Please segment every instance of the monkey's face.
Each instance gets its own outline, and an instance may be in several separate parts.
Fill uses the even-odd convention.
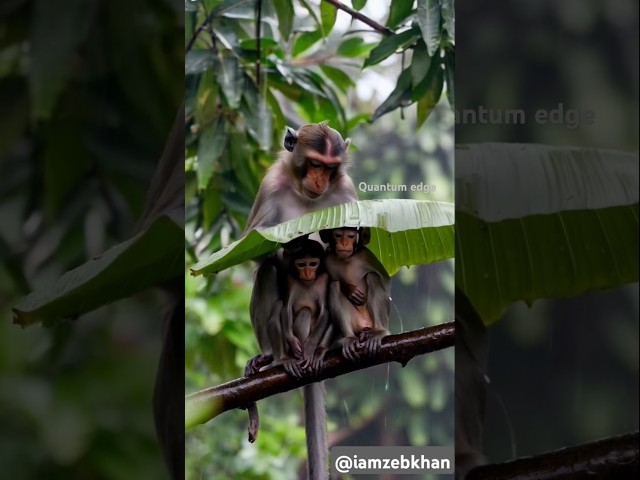
[[[344,259],[348,258],[355,253],[358,240],[358,234],[355,230],[345,229],[337,229],[332,232],[333,241],[335,245],[335,252],[340,259]]]
[[[310,198],[318,198],[326,192],[330,185],[332,177],[342,162],[341,156],[333,156],[321,154],[313,151],[307,151],[305,157],[306,173],[302,181],[303,193]]]
[[[320,265],[320,259],[316,257],[306,257],[295,260],[294,264],[298,275],[299,280],[306,282],[312,282],[316,280],[317,274],[318,269]]]

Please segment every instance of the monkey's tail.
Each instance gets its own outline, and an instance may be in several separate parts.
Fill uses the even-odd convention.
[[[248,434],[248,441],[253,444],[257,438],[259,430],[260,423],[259,418],[259,414],[256,403],[254,402],[247,407],[249,417]]]
[[[328,480],[327,449],[326,413],[325,406],[325,389],[323,381],[304,386],[305,420],[308,460],[308,480]]]

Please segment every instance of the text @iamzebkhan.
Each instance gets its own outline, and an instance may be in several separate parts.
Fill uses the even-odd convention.
[[[436,191],[436,185],[422,183],[408,185],[404,184],[392,184],[388,183],[384,184],[369,184],[365,182],[360,182],[358,185],[358,189],[362,192],[418,192],[431,193]]]

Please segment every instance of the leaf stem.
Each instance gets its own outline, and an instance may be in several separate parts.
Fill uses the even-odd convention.
[[[338,9],[343,11],[347,13],[356,19],[366,24],[372,28],[376,31],[384,35],[390,36],[395,34],[394,31],[380,24],[366,16],[355,10],[347,6],[341,2],[337,0],[323,0],[332,5]]]

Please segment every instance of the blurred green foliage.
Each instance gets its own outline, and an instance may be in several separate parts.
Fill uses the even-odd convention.
[[[66,322],[52,330],[36,326],[22,330],[11,324],[10,308],[20,296],[55,281],[60,275],[130,237],[141,212],[148,187],[183,94],[183,6],[173,1],[74,0],[64,6],[43,0],[11,0],[0,4],[0,304],[2,311],[0,326],[0,457],[3,478],[28,479],[33,478],[160,479],[166,476],[153,429],[151,398],[159,347],[162,297],[149,292],[103,308],[85,316],[76,323]]]
[[[436,188],[426,192],[358,192],[361,199],[406,198],[453,201],[453,113],[443,93],[445,86],[441,67],[447,52],[453,60],[453,22],[449,12],[424,23],[418,19],[419,6],[430,2],[352,2],[353,7],[396,33],[386,36],[371,30],[327,2],[291,1],[262,2],[261,67],[258,76],[255,2],[185,2],[187,14],[186,107],[186,262],[188,266],[240,237],[261,178],[279,150],[285,127],[328,120],[331,126],[352,139],[351,175],[355,184],[430,184]],[[407,366],[385,365],[326,381],[331,445],[453,445],[453,350],[449,350],[413,359]],[[243,411],[226,412],[210,422],[186,432],[187,478],[293,479],[303,475],[305,452],[301,392],[295,391],[260,400],[261,428],[256,444],[246,441],[247,414]],[[186,278],[186,394],[242,376],[246,361],[258,352],[248,315],[253,264],[231,267],[214,277]],[[391,330],[393,334],[453,320],[453,261],[403,269],[393,278]],[[431,33],[437,24],[438,41],[430,58],[423,36],[423,24]],[[193,42],[193,35],[206,16],[211,20]],[[452,84],[445,84],[452,100]]]
[[[530,120],[524,124],[498,125],[460,122],[456,127],[456,143],[493,142],[514,142],[618,150],[638,153],[638,3],[600,0],[588,2],[559,2],[552,0],[485,1],[457,0],[456,5],[458,61],[456,67],[456,109],[522,109]],[[625,287],[583,295],[578,298],[535,302],[531,309],[521,303],[513,305],[492,331],[490,365],[489,407],[485,439],[486,453],[491,461],[500,461],[520,456],[536,454],[639,429],[638,407],[638,287],[636,283]],[[565,124],[539,124],[532,120],[537,109],[551,110],[561,103],[568,109],[595,111],[594,124],[570,128]]]

